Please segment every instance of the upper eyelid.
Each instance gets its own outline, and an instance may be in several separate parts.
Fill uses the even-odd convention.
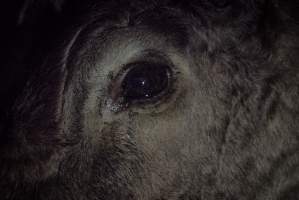
[[[158,50],[152,49],[148,49],[141,51],[138,55],[132,58],[130,62],[136,62],[140,61],[140,62],[144,61],[151,62],[158,62],[166,64],[170,64],[171,62],[171,60],[168,55]]]
[[[111,74],[111,79],[116,79],[114,78],[119,77],[119,74],[123,74],[127,71],[129,67],[135,63],[140,63],[144,62],[149,63],[156,63],[164,65],[167,65],[174,69],[176,72],[175,67],[170,57],[166,54],[161,52],[161,51],[153,49],[146,49],[133,56],[129,59],[123,64],[120,65],[120,66],[113,69],[110,74]]]

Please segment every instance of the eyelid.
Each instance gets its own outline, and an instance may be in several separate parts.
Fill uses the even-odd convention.
[[[171,60],[168,55],[158,50],[152,49],[148,49],[141,51],[139,54],[131,58],[127,64],[126,65],[130,64],[131,63],[145,62],[152,63],[157,63],[165,65],[173,65],[171,61]]]

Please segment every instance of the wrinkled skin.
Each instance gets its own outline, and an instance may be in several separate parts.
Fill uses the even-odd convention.
[[[147,1],[131,1],[89,2],[87,6],[79,4],[61,6],[56,2],[57,12],[61,15],[46,25],[49,31],[55,26],[56,31],[46,33],[43,48],[37,41],[34,48],[44,50],[39,54],[32,53],[32,59],[40,59],[11,109],[11,117],[5,123],[6,128],[2,129],[0,152],[0,199],[9,200],[34,199],[41,200],[113,200],[117,199],[160,200],[271,200],[299,199],[299,90],[298,29],[294,19],[282,12],[276,3],[269,1],[235,1],[219,4],[209,1],[191,1],[183,3],[168,1],[155,2]],[[172,72],[170,91],[157,100],[143,103],[123,103],[118,96],[123,68],[129,63],[144,61],[169,65]]]

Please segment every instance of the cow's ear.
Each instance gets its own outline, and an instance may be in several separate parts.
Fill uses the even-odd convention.
[[[266,13],[270,13],[273,15],[270,17],[278,19],[280,23],[288,26],[291,25],[299,25],[299,1],[297,0],[267,0],[265,1],[268,6],[268,12]]]
[[[65,5],[65,0],[24,0],[21,5],[21,6],[18,17],[17,24],[21,25],[27,22],[32,23],[37,19],[40,19],[44,17],[50,17],[51,15],[55,15],[55,13],[59,13],[63,8],[64,3]]]
[[[277,4],[279,9],[280,9],[281,14],[286,18],[288,18],[288,20],[291,20],[298,24],[299,24],[299,1],[297,0],[278,0]]]
[[[263,44],[271,49],[276,48],[277,43],[282,39],[285,39],[284,35],[290,36],[295,33],[299,31],[299,15],[297,11],[299,10],[299,2],[296,0],[256,0],[259,4],[261,11],[259,17],[258,27],[258,31],[261,35],[263,40]]]

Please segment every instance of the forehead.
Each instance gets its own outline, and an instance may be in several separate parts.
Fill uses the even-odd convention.
[[[90,12],[88,22],[85,21],[78,34],[73,46],[71,54],[73,59],[77,60],[78,57],[81,63],[88,63],[94,66],[94,64],[100,61],[109,63],[119,61],[124,62],[140,54],[145,55],[144,52],[153,50],[157,52],[171,53],[185,53],[189,42],[190,27],[186,22],[188,18],[181,12],[167,8],[155,8],[157,9],[146,10],[137,14],[129,13],[124,10],[121,12],[115,13],[112,9],[105,13],[97,9],[96,13]],[[81,64],[77,62],[76,66],[81,66]]]
[[[145,33],[141,36],[144,38],[151,33],[154,33],[160,37],[165,39],[171,42],[178,47],[182,47],[186,46],[190,39],[190,32],[198,32],[192,35],[193,38],[205,37],[208,31],[216,33],[220,28],[224,33],[224,29],[228,29],[233,28],[235,32],[239,32],[249,26],[246,21],[251,20],[249,16],[254,16],[255,9],[247,10],[254,5],[251,1],[244,2],[235,0],[230,2],[226,7],[220,9],[211,1],[206,0],[181,2],[175,1],[147,1],[143,0],[130,2],[131,1],[117,1],[107,2],[97,1],[92,4],[92,9],[87,9],[78,16],[84,30],[82,35],[89,40],[100,39],[94,36],[108,36],[107,31],[126,28],[132,30],[137,27],[147,31],[147,35]],[[101,34],[106,31],[106,35]],[[124,32],[119,34],[125,34]]]
[[[136,36],[145,38],[149,35],[155,34],[162,38],[166,38],[168,41],[173,40],[172,42],[182,46],[186,45],[188,38],[188,28],[190,25],[195,26],[196,22],[191,22],[191,18],[187,17],[185,13],[175,9],[167,7],[158,7],[151,9],[145,9],[139,12],[126,9],[120,11],[103,7],[105,8],[100,8],[88,13],[87,22],[85,21],[83,26],[87,35],[92,37],[101,35],[108,37],[110,36],[108,33],[117,30],[123,30],[116,33],[120,33],[118,38],[123,38],[127,37],[128,39],[132,36],[136,37]],[[129,34],[129,29],[131,33],[136,32],[143,33],[138,35]],[[102,33],[106,33],[105,35]],[[116,36],[115,34],[112,36]]]
[[[220,21],[229,18],[236,10],[241,13],[242,7],[246,7],[245,2],[243,6],[239,3],[237,8],[235,4],[219,10],[207,6],[209,1],[188,1],[183,4],[176,4],[172,1],[162,1],[157,3],[142,1],[131,3],[127,1],[114,1],[112,2],[97,2],[92,9],[88,9],[85,13],[80,16],[82,25],[71,53],[71,59],[76,61],[70,66],[81,66],[75,68],[80,71],[97,67],[109,69],[111,65],[120,66],[139,53],[144,51],[153,49],[162,52],[179,52],[188,56],[188,60],[198,60],[203,52],[207,50],[212,51],[218,47],[224,48],[228,44],[232,44],[232,38],[242,34],[248,29],[248,24],[244,23],[238,23],[239,19],[235,19],[229,24],[221,24]]]
[[[158,1],[154,0],[142,0],[134,1],[126,0],[104,1],[89,0],[85,4],[88,8],[85,10],[88,15],[96,18],[100,16],[109,19],[114,19],[125,17],[129,23],[136,23],[136,19],[149,23],[162,24],[166,28],[171,28],[166,25],[166,21],[177,21],[177,17],[182,18],[183,15],[191,17],[197,22],[204,24],[204,21],[209,20],[209,18],[217,18],[221,20],[225,20],[229,19],[234,20],[239,16],[244,16],[250,13],[254,13],[262,5],[258,1],[246,0],[189,0],[185,1],[169,0],[162,0]],[[159,20],[163,18],[163,22]]]

